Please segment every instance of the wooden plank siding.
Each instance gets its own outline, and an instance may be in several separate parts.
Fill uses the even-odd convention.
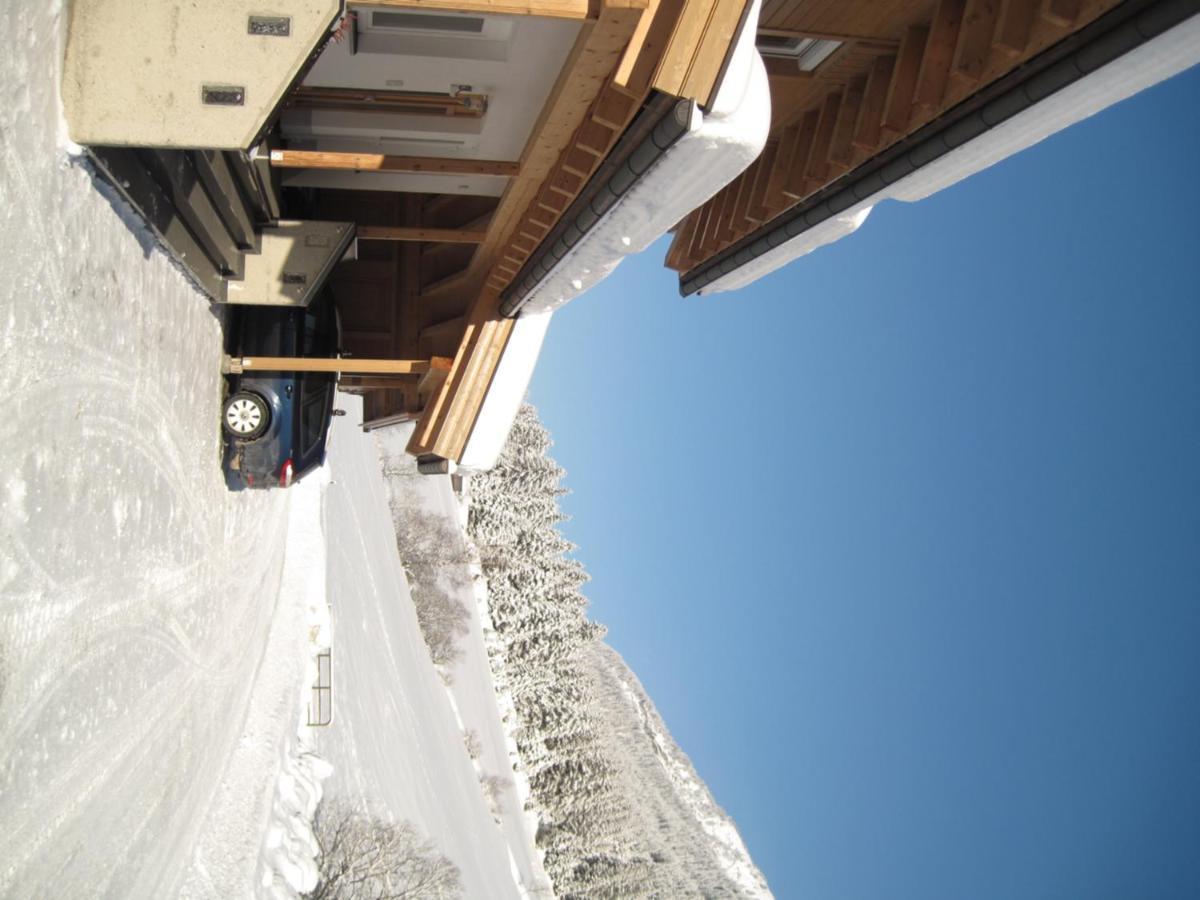
[[[705,230],[729,235],[732,225],[735,237],[718,242],[692,240],[670,256],[678,270],[688,272],[899,141],[1117,5],[1122,0],[931,0],[922,3],[897,0],[764,0],[759,33],[792,34],[843,40],[843,47],[806,78],[770,78],[773,110],[770,140],[774,149],[764,195],[756,203],[770,214],[765,222],[723,222],[724,194],[719,194],[698,211]]]

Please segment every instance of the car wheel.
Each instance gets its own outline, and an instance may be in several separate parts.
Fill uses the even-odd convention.
[[[251,440],[261,435],[266,429],[269,423],[269,408],[265,401],[258,395],[243,391],[239,391],[231,396],[225,403],[222,422],[225,431],[233,437],[244,440]]]

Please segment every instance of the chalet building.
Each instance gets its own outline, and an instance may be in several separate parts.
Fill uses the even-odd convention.
[[[1200,60],[1200,0],[532,0],[270,0],[266,3],[74,0],[62,94],[70,132],[211,297],[223,303],[307,304],[321,289],[335,294],[344,330],[343,388],[363,393],[368,426],[412,419],[411,452],[433,468],[487,469],[495,462],[531,376],[553,311],[602,280],[626,257],[673,230],[667,265],[678,271],[683,294],[733,290],[858,227],[877,201],[923,197]]]

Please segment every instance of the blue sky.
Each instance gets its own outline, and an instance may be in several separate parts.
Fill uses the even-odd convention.
[[[1191,70],[921,203],[880,205],[859,232],[737,293],[682,300],[658,244],[555,317],[531,390],[568,472],[567,531],[592,574],[592,611],[647,687],[672,731],[737,825],[777,896],[825,898],[1193,898],[1200,895],[1200,232],[1200,70]]]

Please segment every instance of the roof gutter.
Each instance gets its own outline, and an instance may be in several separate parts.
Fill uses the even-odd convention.
[[[510,318],[517,316],[536,289],[568,254],[634,186],[682,136],[694,127],[697,106],[692,102],[656,92],[619,141],[614,149],[533,255],[528,259],[511,284],[501,295],[501,314]]]
[[[823,224],[835,226],[826,242],[854,229],[865,217],[872,203],[890,196],[888,188],[994,129],[1200,13],[1200,0],[1131,0],[1103,16],[892,147],[869,164],[835,182],[806,201],[680,278],[680,294],[687,296],[703,290]],[[774,266],[765,266],[761,276],[790,260],[788,256]],[[732,289],[748,281],[740,278],[739,283],[713,289]]]
[[[503,314],[510,317],[553,311],[592,288],[614,271],[624,259],[642,251],[747,168],[761,152],[770,126],[770,94],[765,69],[754,43],[761,0],[751,0],[722,77],[705,110],[692,101],[655,94],[604,163],[501,296]]]

